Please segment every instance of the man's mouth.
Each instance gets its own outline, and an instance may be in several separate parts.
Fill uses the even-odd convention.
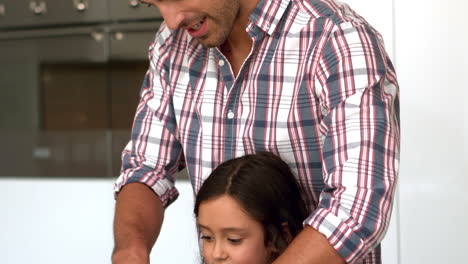
[[[192,26],[187,27],[187,29],[190,35],[197,38],[201,37],[206,34],[207,28],[207,22],[206,17],[204,17],[195,24],[191,25]]]
[[[204,19],[203,19],[199,21],[200,22],[195,25],[190,28],[194,30],[199,30],[201,27],[204,21]]]

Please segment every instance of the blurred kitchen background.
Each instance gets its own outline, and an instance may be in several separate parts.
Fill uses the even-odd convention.
[[[0,0],[0,137],[1,141],[0,164],[0,263],[10,264],[37,263],[109,263],[112,249],[113,183],[118,175],[121,149],[127,142],[142,80],[148,65],[147,50],[162,19],[156,8],[140,4],[138,0]],[[467,3],[439,0],[346,0],[383,35],[388,50],[397,68],[401,90],[401,126],[402,134],[400,180],[390,228],[383,242],[383,263],[411,264],[464,263],[468,245],[465,239],[468,235],[468,143],[465,137],[468,133],[467,58],[468,32],[462,25],[462,10],[466,10]],[[162,234],[152,253],[153,263],[199,263],[192,211],[192,191],[185,175],[181,174],[177,183],[181,196],[167,211]]]

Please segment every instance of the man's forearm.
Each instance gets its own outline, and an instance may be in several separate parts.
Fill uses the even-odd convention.
[[[346,262],[330,244],[325,236],[309,226],[307,226],[299,233],[281,256],[272,263],[274,264],[344,264]]]
[[[115,246],[111,261],[115,264],[149,263],[149,254],[159,234],[163,221],[164,209],[160,200],[154,192],[148,187],[143,184],[137,183],[129,183],[120,192],[117,197],[114,224],[114,232]]]

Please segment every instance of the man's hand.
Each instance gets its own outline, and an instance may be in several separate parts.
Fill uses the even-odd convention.
[[[164,213],[164,209],[160,200],[154,192],[146,185],[139,183],[129,183],[119,193],[117,198],[114,222],[114,235],[115,245],[112,257],[112,264],[149,264],[149,255],[154,244],[159,234],[162,225]]]
[[[294,239],[282,255],[272,263],[275,264],[345,264],[346,262],[330,244],[325,236],[310,226],[306,226]]]

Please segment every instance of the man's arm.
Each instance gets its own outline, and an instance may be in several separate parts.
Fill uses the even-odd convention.
[[[140,99],[135,116],[130,140],[123,152],[121,173],[115,184],[114,190],[117,194],[114,228],[115,246],[112,258],[114,264],[127,263],[136,263],[140,264],[149,263],[149,254],[159,234],[163,221],[164,209],[177,199],[178,192],[174,185],[175,181],[174,175],[178,172],[182,154],[182,148],[178,136],[178,127],[172,98],[174,89],[168,84],[170,75],[167,70],[171,64],[171,56],[165,56],[161,57],[160,54],[171,54],[173,35],[163,22],[149,49],[149,68],[145,76],[140,93]]]
[[[292,263],[297,264],[344,264],[346,262],[330,244],[325,236],[320,233],[310,226],[306,226],[294,239],[292,242],[281,256],[272,263],[275,264],[288,264]]]
[[[324,185],[316,208],[304,223],[306,227],[274,264],[349,263],[358,263],[367,257],[380,243],[389,224],[398,169],[399,153],[399,119],[398,86],[393,68],[377,36],[370,27],[364,24],[355,26],[349,23],[344,23],[335,28],[323,46],[315,76],[314,88],[320,98],[324,116],[320,124],[322,141],[321,148]]]
[[[115,246],[112,257],[112,264],[130,264],[135,263],[142,264],[149,263],[149,254],[159,234],[162,225],[164,214],[164,208],[161,201],[153,191],[146,185],[139,183],[129,183],[119,193],[117,197],[114,222],[114,232]]]

